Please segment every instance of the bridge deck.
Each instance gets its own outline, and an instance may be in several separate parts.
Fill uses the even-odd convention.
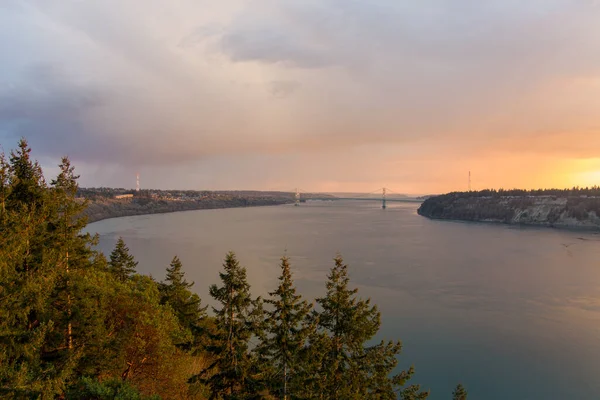
[[[350,197],[344,198],[338,197],[318,198],[312,197],[306,199],[307,201],[311,200],[322,201],[332,201],[345,200],[368,201],[377,201],[382,202],[384,198],[354,198]],[[395,202],[422,203],[423,200],[411,198],[385,198],[386,202]]]

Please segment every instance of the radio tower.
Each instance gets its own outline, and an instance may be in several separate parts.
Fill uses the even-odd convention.
[[[471,188],[471,171],[469,171],[468,178],[468,189],[470,193],[472,189]]]
[[[139,171],[136,175],[136,192],[139,192],[140,188],[140,176]]]

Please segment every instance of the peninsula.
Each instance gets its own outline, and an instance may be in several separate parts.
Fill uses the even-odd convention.
[[[80,188],[77,193],[79,201],[87,201],[88,205],[84,212],[90,223],[110,218],[139,215],[206,209],[210,209],[275,205],[290,204],[295,202],[295,193],[267,191],[205,191],[183,190],[143,190],[137,191],[120,188]],[[310,194],[302,194],[302,201],[316,197],[321,198],[334,196]]]
[[[439,219],[503,223],[507,224],[540,226],[560,228],[600,230],[600,187],[587,188],[532,190],[490,190],[463,192],[457,192],[431,197],[425,200],[418,210],[418,214],[433,219]]]

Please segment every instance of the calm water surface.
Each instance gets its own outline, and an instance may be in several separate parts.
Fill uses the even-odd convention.
[[[325,294],[324,281],[337,251],[341,252],[349,266],[352,283],[359,287],[361,296],[370,297],[381,308],[383,324],[379,338],[402,339],[404,348],[399,360],[402,367],[414,365],[417,371],[412,381],[432,390],[431,400],[448,399],[457,382],[465,383],[472,399],[600,399],[600,236],[588,233],[428,220],[416,214],[417,204],[392,203],[386,211],[376,202],[313,202],[297,207],[289,206],[197,211],[111,219],[91,224],[87,230],[100,233],[100,248],[108,254],[121,235],[139,262],[138,270],[160,279],[173,256],[178,255],[182,260],[188,279],[196,282],[195,288],[205,303],[212,304],[208,294],[208,285],[217,283],[223,257],[227,251],[234,250],[247,270],[254,295],[264,295],[275,288],[279,272],[278,259],[285,253],[291,257],[296,282],[302,294],[309,299]]]

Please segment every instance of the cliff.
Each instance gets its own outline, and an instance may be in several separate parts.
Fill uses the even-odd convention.
[[[568,192],[551,195],[542,193],[534,195],[527,193],[515,195],[510,192],[504,192],[486,191],[485,193],[479,192],[452,193],[444,195],[432,197],[424,201],[418,210],[417,214],[434,219],[440,219],[504,223],[508,224],[541,226],[561,228],[572,228],[600,230],[600,196],[592,196],[576,192]]]

